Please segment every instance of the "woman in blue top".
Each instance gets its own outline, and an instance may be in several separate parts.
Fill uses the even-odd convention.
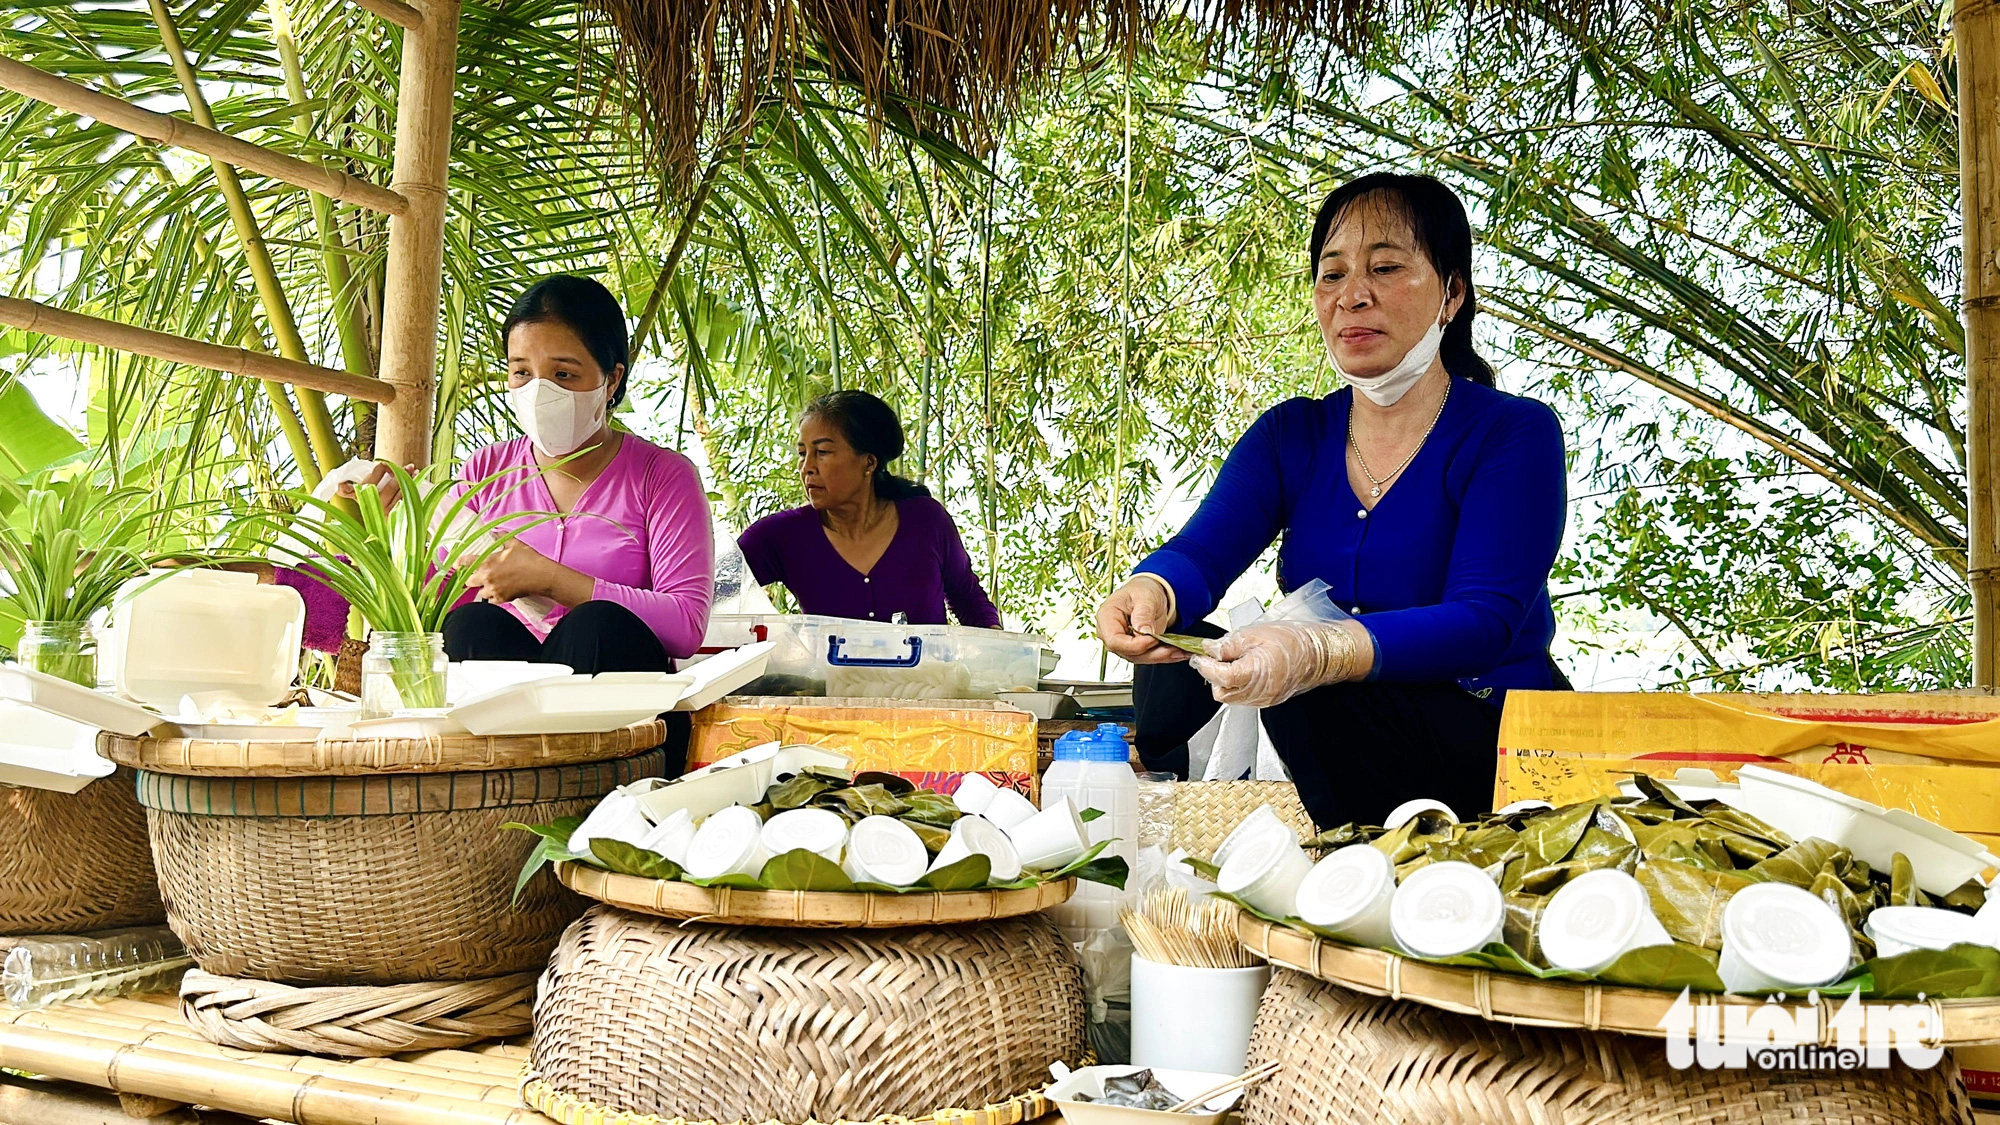
[[[1209,495],[1180,533],[1146,559],[1098,611],[1098,633],[1110,651],[1135,663],[1138,749],[1150,767],[1186,771],[1185,742],[1225,702],[1255,705],[1308,810],[1320,826],[1379,822],[1395,805],[1415,797],[1437,797],[1463,817],[1491,808],[1500,706],[1508,689],[1568,687],[1548,656],[1555,623],[1546,586],[1567,514],[1565,450],[1558,419],[1545,404],[1495,390],[1493,373],[1472,346],[1471,233],[1463,206],[1449,188],[1429,177],[1375,174],[1345,184],[1322,203],[1309,244],[1317,322],[1346,388],[1319,401],[1296,397],[1265,412],[1234,448]],[[1288,592],[1318,577],[1353,620],[1315,625],[1272,623],[1235,630],[1193,659],[1149,635],[1170,630],[1221,636],[1200,621],[1274,539],[1280,539],[1278,585]]]

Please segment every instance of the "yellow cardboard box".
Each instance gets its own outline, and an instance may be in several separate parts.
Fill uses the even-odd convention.
[[[842,698],[733,696],[694,713],[688,762],[691,769],[767,742],[817,745],[851,757],[855,769],[891,772],[943,793],[953,791],[964,773],[981,771],[994,781],[1038,798],[1036,719],[1031,714],[997,701],[934,701]]]
[[[1532,797],[1560,805],[1614,792],[1623,775],[1636,770],[1665,777],[1688,765],[1711,769],[1727,781],[1743,763],[1775,767],[1886,807],[1905,809],[1991,846],[2000,845],[2000,697],[1936,694],[1838,695],[1721,693],[1711,694],[1557,692],[1514,691],[1508,694],[1500,731],[1495,805]]]

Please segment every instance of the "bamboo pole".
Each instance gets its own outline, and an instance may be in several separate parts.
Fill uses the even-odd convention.
[[[324,195],[392,215],[408,212],[411,202],[401,194],[327,168],[307,162],[173,116],[148,110],[0,55],[0,88],[91,118],[133,135],[195,152]]]
[[[397,109],[392,187],[411,201],[408,211],[391,219],[387,254],[381,347],[381,377],[399,391],[393,405],[381,412],[377,432],[377,456],[401,464],[429,464],[448,180],[460,0],[423,0],[424,24],[405,33]]]
[[[28,300],[0,297],[0,325],[86,344],[108,347],[167,361],[324,391],[375,402],[390,403],[398,398],[395,388],[381,381],[237,347],[224,346],[72,312]]]
[[[351,0],[359,7],[406,29],[418,30],[424,22],[424,16],[414,8],[397,0]]]
[[[2000,0],[1959,0],[1953,14],[1958,69],[1964,254],[1964,308],[1968,397],[1969,577],[1974,613],[1973,676],[1975,686],[1993,688],[2000,677]]]

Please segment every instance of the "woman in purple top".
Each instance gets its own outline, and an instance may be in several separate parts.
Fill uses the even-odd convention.
[[[854,389],[823,395],[808,406],[801,423],[798,451],[801,478],[810,504],[774,514],[752,524],[739,538],[739,547],[758,584],[784,583],[804,613],[888,622],[900,613],[908,624],[946,624],[946,602],[960,625],[1000,628],[1000,616],[979,583],[951,517],[923,486],[891,473],[887,467],[904,451],[904,433],[895,412],[877,396]]]

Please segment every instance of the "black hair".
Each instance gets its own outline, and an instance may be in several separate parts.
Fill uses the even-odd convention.
[[[878,462],[872,476],[873,493],[880,499],[894,501],[932,495],[924,485],[890,472],[888,467],[905,449],[905,434],[896,412],[880,398],[866,391],[849,389],[821,395],[806,407],[803,417],[817,417],[833,425],[857,452],[875,456]]]
[[[1309,241],[1309,272],[1316,277],[1321,248],[1332,229],[1356,203],[1371,199],[1381,201],[1408,220],[1419,249],[1426,255],[1447,289],[1454,276],[1463,284],[1463,303],[1444,331],[1439,354],[1449,374],[1489,387],[1496,386],[1493,368],[1476,352],[1471,333],[1477,305],[1472,277],[1472,238],[1466,211],[1459,197],[1447,185],[1429,176],[1377,172],[1349,181],[1332,192],[1319,208]]]
[[[513,302],[502,326],[503,354],[506,341],[515,327],[527,323],[556,322],[576,333],[608,379],[621,365],[627,368],[606,405],[614,408],[623,401],[630,380],[629,359],[629,337],[622,308],[611,292],[595,280],[571,275],[553,275],[535,283]]]

